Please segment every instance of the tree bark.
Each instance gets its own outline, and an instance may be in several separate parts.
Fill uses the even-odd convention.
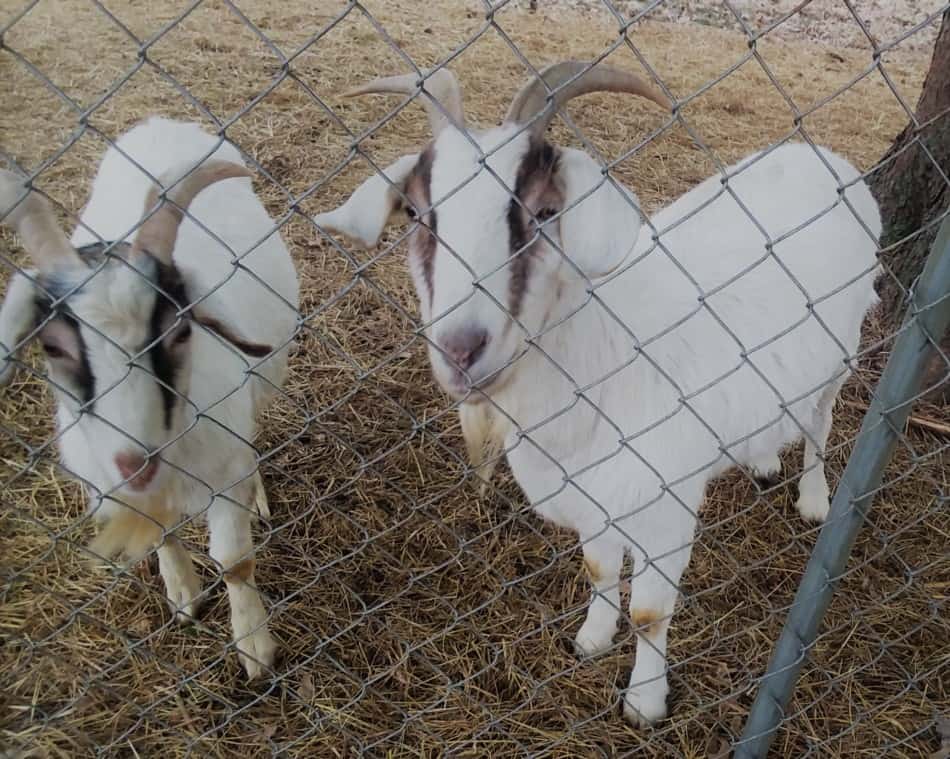
[[[905,311],[907,290],[921,271],[940,224],[932,223],[944,214],[950,205],[950,188],[945,177],[950,176],[950,10],[944,14],[930,65],[915,113],[916,120],[907,125],[881,160],[881,167],[869,179],[870,187],[880,206],[883,225],[881,243],[883,264],[886,270],[877,284],[890,328],[898,327]],[[946,365],[938,356],[928,376],[926,388],[939,383],[946,373]],[[936,395],[943,399],[950,398],[950,383],[946,382]],[[944,335],[941,344],[944,354],[950,356],[950,335]]]

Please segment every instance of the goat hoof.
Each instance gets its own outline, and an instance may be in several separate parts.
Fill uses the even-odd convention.
[[[626,720],[636,727],[643,729],[649,728],[667,716],[666,697],[665,691],[657,689],[652,693],[644,692],[642,688],[630,689],[626,690],[623,697],[623,714]]]
[[[590,658],[600,655],[610,648],[613,643],[615,628],[612,632],[597,628],[585,622],[578,632],[574,640],[574,650],[577,658]]]
[[[170,601],[169,603],[176,622],[180,625],[184,626],[192,624],[197,620],[197,615],[199,608],[198,603],[191,603],[179,606],[174,602]]]
[[[799,497],[796,503],[796,508],[804,521],[809,522],[824,522],[829,512],[830,506],[829,500],[827,496],[803,496]]]
[[[189,576],[177,577],[173,583],[166,582],[166,595],[169,607],[177,622],[182,625],[192,624],[197,618],[197,614],[200,607],[200,600],[201,588],[200,581],[192,568]]]
[[[781,480],[781,474],[782,464],[778,455],[774,455],[755,460],[749,466],[754,478],[760,486],[765,486],[770,487],[775,485]]]
[[[796,502],[796,507],[803,519],[810,522],[823,522],[827,517],[830,508],[829,489],[826,481],[823,477],[808,479],[808,472],[799,484],[799,497]]]
[[[271,669],[276,655],[277,644],[266,627],[261,627],[236,642],[241,662],[247,674],[248,680],[252,681],[264,675],[267,670]]]

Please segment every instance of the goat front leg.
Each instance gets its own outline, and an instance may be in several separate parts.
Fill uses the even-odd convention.
[[[623,546],[602,537],[597,537],[586,541],[582,545],[584,556],[584,563],[592,588],[592,595],[586,618],[575,638],[575,650],[578,656],[594,656],[603,652],[612,645],[620,612],[620,594],[619,589],[620,575],[623,564],[624,551]]]
[[[228,494],[216,497],[208,512],[210,556],[218,565],[224,577],[229,599],[233,636],[240,658],[249,678],[253,680],[273,664],[277,646],[267,627],[267,614],[254,581],[254,549],[251,537],[251,519],[254,507],[254,484],[253,478],[231,489]]]
[[[157,549],[159,564],[159,570],[164,582],[167,596],[172,611],[179,623],[187,623],[194,620],[200,603],[201,582],[195,570],[191,555],[178,538],[171,534],[166,534],[161,545]]]
[[[660,557],[648,560],[641,554],[635,556],[635,570],[631,585],[630,616],[636,635],[636,657],[628,687],[624,694],[624,715],[630,722],[646,728],[668,715],[666,701],[669,690],[666,659],[668,630],[678,595],[680,578],[689,560],[691,545],[669,553],[662,552],[650,553]]]

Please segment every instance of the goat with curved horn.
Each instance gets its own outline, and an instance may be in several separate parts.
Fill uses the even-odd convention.
[[[133,248],[135,252],[146,251],[164,263],[171,264],[179,227],[183,217],[183,212],[200,192],[210,185],[228,178],[249,177],[253,176],[245,167],[229,161],[214,160],[206,162],[183,178],[161,201],[161,206],[142,223],[135,238]],[[146,214],[160,202],[160,189],[152,185],[147,194],[145,204]],[[161,176],[162,185],[173,185],[172,173]]]
[[[0,220],[14,229],[22,239],[23,245],[40,271],[46,272],[56,268],[75,265],[81,263],[78,255],[59,226],[49,201],[37,192],[26,187],[20,177],[10,171],[0,170]]]
[[[205,594],[189,553],[176,535],[177,527],[202,515],[209,529],[208,552],[227,591],[234,647],[250,679],[270,671],[278,648],[268,629],[268,614],[255,583],[255,554],[251,526],[255,512],[266,514],[266,499],[254,441],[261,412],[274,401],[284,383],[299,321],[299,281],[280,229],[246,179],[224,183],[219,180],[249,176],[237,145],[194,124],[153,116],[118,136],[101,157],[87,202],[68,241],[56,223],[50,203],[13,173],[0,171],[0,222],[14,227],[37,266],[11,274],[0,307],[0,386],[8,384],[22,362],[17,355],[34,341],[43,351],[50,390],[56,400],[56,441],[65,471],[81,482],[89,515],[101,527],[87,551],[103,560],[119,555],[134,563],[157,548],[158,567],[173,614],[180,622],[192,621]],[[234,267],[233,255],[241,255],[241,267]]]
[[[821,462],[836,395],[847,377],[840,369],[840,351],[857,352],[863,317],[874,304],[880,212],[859,171],[840,156],[814,145],[787,143],[747,157],[724,170],[742,205],[723,193],[718,172],[647,219],[634,191],[623,184],[616,163],[546,139],[544,132],[559,107],[576,96],[601,91],[633,94],[670,109],[670,100],[633,74],[601,64],[568,60],[544,68],[515,95],[503,124],[462,133],[452,130],[365,180],[343,205],[313,218],[320,230],[336,232],[373,247],[398,209],[411,212],[406,254],[434,379],[457,406],[473,474],[484,484],[500,455],[538,515],[578,534],[591,584],[591,604],[574,640],[577,653],[585,658],[613,649],[620,607],[621,574],[627,557],[633,560],[635,578],[628,603],[637,650],[623,697],[624,716],[643,727],[667,715],[669,629],[694,541],[707,482],[737,463],[751,475],[771,477],[780,468],[779,450],[806,437],[797,508],[804,520],[824,520],[829,510],[829,488]],[[807,289],[835,293],[836,304],[820,325],[809,318],[798,286],[777,266],[730,280],[728,296],[717,302],[716,315],[696,307],[696,282],[708,292],[727,271],[745,271],[762,256],[762,229],[796,229],[808,225],[809,236],[790,239],[782,259],[811,279]],[[789,318],[802,325],[748,374],[734,371],[744,356],[721,324],[744,330],[743,343],[764,344],[787,332]],[[699,414],[677,414],[683,395],[702,396]],[[634,455],[618,456],[616,423],[630,436]],[[779,378],[783,396],[797,398],[792,418],[766,378]],[[578,388],[596,388],[596,405],[578,404]],[[648,338],[651,359],[635,361],[637,342]],[[729,458],[722,457],[721,440],[743,441]],[[763,431],[757,419],[776,419]],[[522,445],[525,429],[530,430],[531,446]],[[675,495],[662,483],[676,482]]]
[[[450,70],[443,68],[431,73],[423,73],[422,85],[431,97],[420,98],[428,115],[433,136],[438,136],[450,121],[460,128],[464,127],[464,113],[460,88],[457,78]],[[343,97],[349,97],[367,94],[392,93],[411,95],[419,91],[420,77],[416,73],[380,78],[345,93]]]
[[[672,104],[668,98],[634,74],[614,67],[581,61],[565,61],[547,66],[538,76],[529,80],[515,96],[505,117],[505,123],[523,124],[538,116],[529,129],[533,134],[540,135],[544,133],[558,108],[573,98],[587,94],[602,91],[628,93],[653,101],[665,109],[672,109]]]

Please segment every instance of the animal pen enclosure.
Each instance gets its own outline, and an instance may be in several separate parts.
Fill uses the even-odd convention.
[[[425,119],[417,105],[398,99],[342,99],[339,93],[371,78],[447,62],[462,81],[472,122],[492,125],[531,69],[565,58],[604,60],[661,81],[680,107],[671,115],[608,96],[592,96],[552,125],[556,141],[580,147],[582,134],[651,213],[730,162],[791,136],[827,146],[869,173],[910,117],[929,63],[929,50],[912,42],[933,32],[943,5],[885,40],[862,28],[860,7],[844,15],[854,34],[844,47],[784,33],[786,2],[751,19],[739,4],[721,6],[733,29],[669,21],[665,4],[618,2],[383,2],[25,2],[6,0],[0,10],[0,142],[8,167],[18,167],[58,204],[71,229],[106,145],[150,113],[194,120],[238,144],[256,175],[254,183],[292,251],[301,282],[300,329],[285,390],[262,420],[258,447],[272,515],[256,527],[258,579],[282,653],[271,677],[249,685],[233,653],[222,581],[211,586],[196,629],[174,623],[152,558],[133,567],[92,572],[83,549],[92,534],[79,489],[57,466],[50,395],[36,351],[24,352],[25,371],[4,390],[0,411],[0,546],[4,586],[0,614],[0,745],[10,756],[351,755],[725,756],[736,743],[819,531],[793,512],[798,453],[784,455],[785,480],[764,489],[738,470],[712,482],[670,641],[671,717],[649,730],[635,730],[616,714],[634,637],[627,623],[608,655],[579,661],[569,646],[589,597],[576,538],[534,517],[506,469],[482,497],[466,460],[455,414],[430,377],[401,244],[366,252],[333,243],[308,218],[341,202],[365,176],[425,141]],[[940,749],[936,724],[950,713],[950,554],[947,518],[949,411],[925,400],[915,407],[798,684],[772,756],[919,757]],[[895,338],[879,314],[871,314],[856,372],[840,396],[826,460],[833,486],[846,462]],[[27,263],[12,234],[3,231],[4,278]],[[201,556],[205,532],[188,524],[176,532]]]

